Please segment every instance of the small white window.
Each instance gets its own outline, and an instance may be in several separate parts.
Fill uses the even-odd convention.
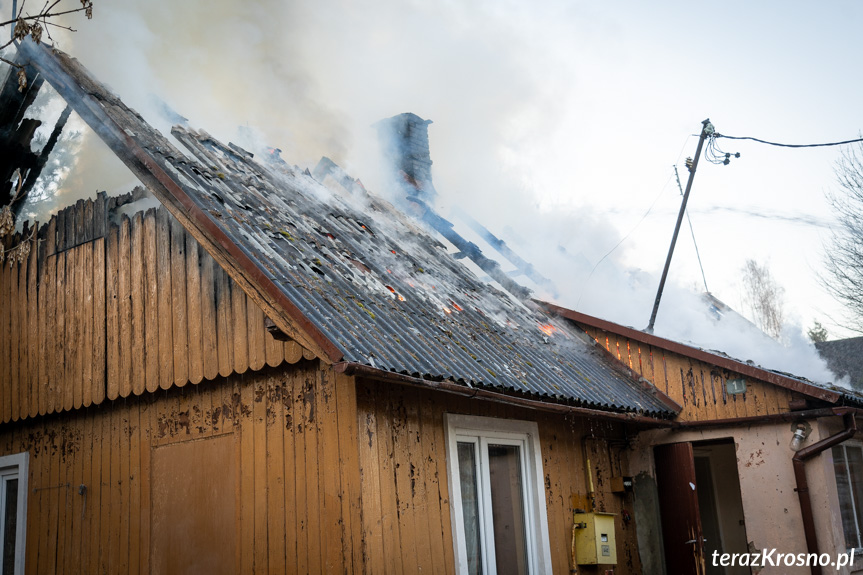
[[[447,414],[445,420],[447,431],[447,460],[457,573],[473,575],[538,574],[551,572],[551,562],[543,475],[537,423],[532,422]]]
[[[0,575],[22,575],[24,571],[24,566],[28,464],[29,453],[22,453],[13,455],[0,457],[0,559]]]
[[[863,549],[863,493],[863,447],[857,443],[847,442],[832,448],[833,457],[841,515],[847,549]]]

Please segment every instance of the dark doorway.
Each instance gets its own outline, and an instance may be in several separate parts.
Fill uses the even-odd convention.
[[[657,484],[666,563],[668,574],[697,575],[742,575],[751,573],[748,567],[712,565],[714,553],[747,553],[747,543],[734,440],[730,439],[662,445],[654,447]]]

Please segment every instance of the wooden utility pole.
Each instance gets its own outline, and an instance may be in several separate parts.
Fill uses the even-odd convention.
[[[694,158],[692,164],[689,168],[690,173],[680,209],[663,271],[650,318],[649,323],[645,331],[652,334],[654,327],[656,318],[660,302],[669,270],[672,257],[692,186],[699,159],[705,139],[714,132],[713,127],[708,118],[702,122],[702,129]]]

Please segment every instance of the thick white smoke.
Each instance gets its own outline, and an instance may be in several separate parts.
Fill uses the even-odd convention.
[[[754,76],[736,76],[733,54],[750,56],[743,47],[721,59],[711,56],[711,72],[704,77],[682,72],[681,43],[703,41],[705,22],[696,22],[690,5],[660,7],[631,3],[619,8],[626,18],[594,3],[493,1],[461,2],[323,0],[319,2],[188,0],[181,2],[117,0],[96,3],[94,21],[76,22],[77,34],[57,34],[61,48],[71,53],[165,134],[171,122],[152,95],[219,139],[239,142],[251,133],[280,150],[288,163],[312,167],[323,154],[330,157],[371,189],[384,189],[373,122],[408,110],[436,122],[430,126],[433,172],[443,215],[456,205],[465,209],[558,284],[561,304],[638,328],[646,326],[679,197],[668,168],[695,146],[686,136],[697,129],[706,109],[738,118],[758,128],[772,127],[730,106],[730,92],[718,93],[717,87],[738,83],[765,88]],[[789,326],[786,346],[767,344],[730,321],[715,321],[690,285],[692,275],[674,274],[694,262],[684,228],[656,328],[657,333],[822,381],[833,379],[795,325]],[[60,196],[71,200],[98,190],[128,191],[134,180],[90,135]],[[709,256],[724,269],[712,289],[732,306],[738,298],[732,271],[738,269],[758,244],[729,237],[729,245]],[[593,267],[630,230],[660,191],[656,212],[672,215],[649,221],[592,271]],[[714,25],[735,26],[734,8],[710,15]],[[698,190],[708,205],[722,204],[707,186]],[[720,180],[717,171],[703,181]]]

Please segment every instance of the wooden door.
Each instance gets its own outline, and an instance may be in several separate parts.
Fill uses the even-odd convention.
[[[155,574],[214,575],[237,573],[237,517],[236,512],[237,484],[236,445],[232,434],[212,438],[182,442],[154,448],[152,462],[152,499],[151,572]]]
[[[687,442],[655,446],[654,450],[656,474],[667,574],[672,575],[702,575],[705,571],[704,542],[698,503],[696,477],[692,444]]]

